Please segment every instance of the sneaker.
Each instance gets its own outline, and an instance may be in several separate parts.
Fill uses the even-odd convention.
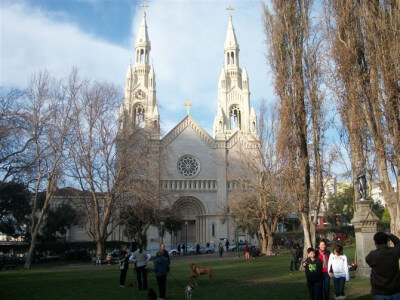
[[[120,288],[124,288],[125,286],[124,285],[120,285]]]

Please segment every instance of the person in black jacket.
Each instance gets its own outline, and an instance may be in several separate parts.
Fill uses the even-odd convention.
[[[377,249],[370,252],[365,258],[367,263],[371,268],[370,283],[371,281],[371,292],[376,300],[385,299],[400,299],[400,273],[399,269],[400,249],[400,242],[399,238],[392,234],[386,234],[383,232],[377,232],[373,238]],[[393,243],[395,247],[389,247],[387,244],[389,238]]]
[[[307,281],[307,286],[309,290],[310,296],[310,300],[322,300],[322,263],[320,259],[315,255],[315,251],[312,247],[307,249],[308,257],[303,263],[303,267],[305,268],[305,273]]]
[[[164,244],[161,244],[160,247],[160,251],[165,258],[168,262],[169,266],[170,264],[170,259],[168,251],[165,250],[165,248]]]
[[[122,288],[126,287],[125,286],[126,277],[129,266],[129,255],[127,251],[127,245],[123,244],[121,246],[119,258],[120,274],[120,287]]]
[[[295,270],[298,270],[298,262],[300,254],[299,250],[299,245],[296,243],[292,245],[291,252],[291,258],[290,271],[293,272],[293,266]]]

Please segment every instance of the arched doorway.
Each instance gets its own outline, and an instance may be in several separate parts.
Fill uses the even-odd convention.
[[[180,216],[185,222],[181,231],[177,233],[176,239],[176,243],[182,244],[187,242],[188,245],[192,245],[196,242],[205,243],[205,217],[206,212],[204,206],[201,201],[194,197],[182,197],[175,202],[173,206],[173,210],[179,212]]]

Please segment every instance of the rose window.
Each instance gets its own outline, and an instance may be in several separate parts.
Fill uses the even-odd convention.
[[[183,175],[187,177],[191,177],[195,175],[199,172],[199,165],[198,161],[194,158],[188,155],[187,155],[180,158],[177,165],[179,172]]]

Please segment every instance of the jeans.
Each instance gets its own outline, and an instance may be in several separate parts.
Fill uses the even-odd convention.
[[[291,271],[293,271],[293,267],[294,265],[294,269],[297,270],[298,270],[298,267],[297,260],[295,261],[291,261],[290,270]]]
[[[120,272],[120,285],[123,286],[125,285],[125,282],[127,273],[127,269],[121,269]]]
[[[400,293],[395,293],[397,294],[389,295],[374,295],[374,300],[400,300]]]
[[[346,279],[347,278],[343,277],[336,278],[334,276],[333,280],[335,289],[335,296],[345,296],[344,292],[344,288]]]
[[[307,281],[307,286],[309,290],[310,296],[310,300],[322,300],[322,288],[321,290],[322,285],[322,281],[313,282],[311,281]]]
[[[329,300],[330,284],[330,278],[329,273],[325,272],[321,273],[323,274],[322,285],[322,289],[324,297],[325,300]]]
[[[165,298],[166,290],[166,275],[164,276],[158,276],[156,277],[159,288],[159,298]]]
[[[139,290],[143,290],[141,289],[147,290],[148,286],[147,285],[147,273],[146,266],[140,266],[142,267],[137,267],[136,270],[137,275],[137,279]],[[142,283],[142,277],[143,279],[143,286]]]

